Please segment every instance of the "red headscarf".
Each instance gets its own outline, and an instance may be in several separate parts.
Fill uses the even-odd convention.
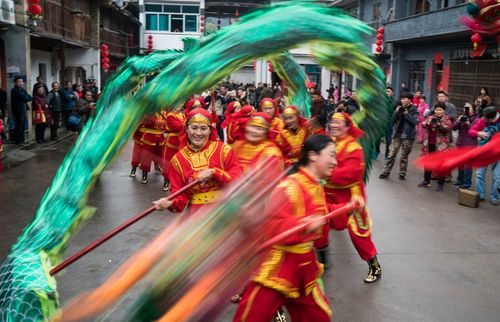
[[[287,115],[296,115],[298,118],[300,127],[301,126],[305,126],[307,122],[307,119],[302,116],[301,116],[300,112],[296,106],[292,105],[289,105],[285,107],[282,113],[282,115],[286,116]]]
[[[208,140],[211,141],[219,140],[216,128],[212,124],[212,115],[208,111],[203,108],[196,108],[191,110],[186,119],[186,126],[180,135],[179,139],[180,141],[180,149],[188,144],[188,139],[186,129],[190,124],[204,124],[209,126],[211,130]]]
[[[345,121],[347,126],[350,128],[348,134],[350,135],[356,139],[364,135],[364,132],[360,129],[354,124],[350,115],[344,112],[335,112],[337,113],[333,113],[330,119],[337,119]]]
[[[192,98],[185,103],[185,107],[184,112],[187,116],[191,111],[192,109],[197,108],[206,108],[206,103],[203,97],[201,96],[197,98],[199,99]]]
[[[241,104],[237,101],[233,101],[229,103],[228,103],[224,114],[224,118],[225,118],[221,125],[221,128],[227,128],[228,125],[232,118],[234,113],[233,113],[236,107],[235,105],[239,105],[241,108]]]
[[[264,106],[272,104],[273,108],[274,106],[275,115],[273,116],[278,117],[279,117],[279,110],[276,101],[270,98],[264,98],[260,101],[259,106],[259,110],[262,111]]]

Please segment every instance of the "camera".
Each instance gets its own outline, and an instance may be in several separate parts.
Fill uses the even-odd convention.
[[[460,122],[462,123],[466,123],[469,119],[469,117],[465,115],[462,115],[460,118]]]
[[[440,123],[440,120],[437,118],[435,117],[431,119],[431,123],[432,125],[436,125]]]

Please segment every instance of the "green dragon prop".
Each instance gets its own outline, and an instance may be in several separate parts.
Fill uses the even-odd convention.
[[[59,309],[56,281],[48,275],[49,269],[61,259],[69,239],[85,219],[92,215],[93,209],[86,206],[87,197],[97,177],[113,160],[129,140],[136,126],[143,115],[177,106],[185,101],[193,94],[214,86],[227,75],[258,58],[265,57],[275,62],[279,72],[295,90],[292,101],[307,115],[307,96],[301,87],[303,74],[297,70],[293,77],[282,71],[289,70],[284,62],[284,52],[305,43],[313,44],[313,58],[322,65],[332,69],[343,69],[361,80],[362,86],[359,90],[359,101],[364,110],[358,118],[359,125],[369,134],[363,140],[363,145],[370,148],[382,134],[389,119],[383,75],[362,42],[363,35],[372,32],[368,26],[336,9],[306,1],[291,1],[255,12],[243,18],[237,23],[210,35],[185,52],[170,51],[153,53],[145,57],[133,57],[127,60],[115,75],[108,82],[97,105],[94,116],[89,120],[74,146],[61,165],[50,188],[46,192],[33,222],[25,229],[0,269],[0,320],[5,321],[44,321],[54,315]],[[157,76],[139,88],[144,78],[154,72]]]

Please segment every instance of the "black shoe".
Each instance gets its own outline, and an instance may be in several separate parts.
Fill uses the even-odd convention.
[[[383,173],[379,175],[379,179],[385,179],[389,177],[389,174],[387,173]]]
[[[131,171],[129,176],[132,177],[136,177],[136,171],[137,167],[132,167]]]
[[[324,265],[324,266],[325,271],[328,267],[328,258],[327,249],[325,248],[321,249],[317,249],[316,251],[318,262]]]
[[[168,191],[169,189],[169,182],[166,178],[164,181],[163,189],[161,190],[165,191]]]
[[[283,309],[280,308],[276,313],[274,317],[273,316],[273,321],[276,322],[286,322],[286,317],[284,312]]]
[[[399,180],[406,180],[406,179],[405,175],[401,174],[399,176]]]
[[[143,184],[147,184],[148,182],[148,177],[147,179],[148,173],[143,171],[142,175],[142,179],[141,183]]]
[[[367,274],[364,279],[365,284],[366,283],[373,283],[375,282],[382,277],[381,268],[376,255],[373,258],[367,261],[369,268],[369,270]]]

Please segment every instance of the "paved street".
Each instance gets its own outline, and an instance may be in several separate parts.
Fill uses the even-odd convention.
[[[383,270],[383,280],[369,286],[361,282],[368,266],[359,259],[346,233],[334,232],[330,256],[333,265],[325,277],[325,286],[333,308],[335,321],[499,321],[500,317],[500,255],[500,207],[483,202],[478,210],[457,205],[457,193],[447,184],[443,193],[416,188],[422,177],[422,171],[412,168],[405,181],[398,181],[395,171],[389,180],[379,180],[377,177],[384,161],[376,162],[368,187],[369,205],[374,223],[374,241],[379,251],[379,257]],[[67,140],[42,151],[35,157],[0,174],[0,261],[4,259],[16,238],[31,220],[42,197],[71,142]],[[72,254],[102,234],[137,212],[149,206],[150,201],[165,194],[161,191],[162,177],[158,174],[151,175],[149,185],[141,185],[139,176],[133,180],[129,176],[130,144],[117,161],[101,175],[90,197],[89,205],[97,207],[96,216],[74,236],[66,255]],[[58,276],[61,302],[65,303],[78,293],[97,286],[137,249],[141,247],[172,219],[171,215],[164,212],[151,215],[78,262]],[[117,309],[100,319],[104,321],[122,321],[126,312],[125,308],[138,294],[137,289],[129,292]],[[228,303],[228,310],[218,321],[230,321],[235,307]]]

